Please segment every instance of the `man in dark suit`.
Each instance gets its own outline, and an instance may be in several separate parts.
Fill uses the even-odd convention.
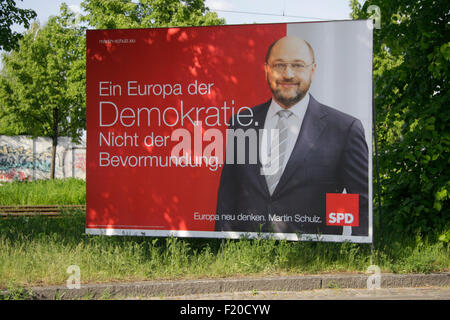
[[[359,203],[359,221],[357,226],[351,227],[351,235],[368,236],[368,150],[361,121],[351,116],[320,103],[308,93],[316,67],[313,49],[306,41],[295,37],[288,36],[275,41],[269,48],[266,56],[265,73],[268,84],[272,92],[272,98],[268,101],[238,114],[250,122],[232,121],[234,125],[230,127],[232,135],[228,137],[227,152],[227,160],[223,167],[218,194],[216,231],[295,233],[343,235],[343,227],[326,225],[326,195],[340,193],[357,194]],[[236,133],[243,134],[246,139],[241,139],[236,146]],[[255,141],[251,141],[252,132],[257,132]],[[245,150],[244,155],[240,155],[238,150]],[[245,157],[244,164],[238,157]],[[252,161],[256,153],[258,161]],[[269,134],[276,131],[276,135]]]

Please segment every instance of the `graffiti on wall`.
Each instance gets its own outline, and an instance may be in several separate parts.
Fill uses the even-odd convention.
[[[49,174],[51,165],[51,152],[47,151],[33,154],[33,150],[22,146],[16,147],[3,145],[0,149],[0,180],[4,181],[17,180],[32,180],[32,173],[36,171]]]
[[[86,172],[86,154],[84,150],[82,153],[77,153],[75,156],[75,160],[74,164],[75,168],[76,168],[83,171],[84,172]]]
[[[0,181],[31,181],[31,176],[27,175],[24,171],[13,169],[8,170],[0,171]]]
[[[9,168],[25,168],[30,169],[35,168],[42,171],[46,172],[50,172],[51,160],[51,152],[43,152],[33,155],[33,151],[30,149],[26,149],[22,147],[15,148],[10,146],[3,146],[3,148],[0,148],[0,170],[5,170]]]
[[[17,136],[13,137],[5,136],[0,136],[0,181],[30,181],[36,179],[45,179],[50,177],[51,163],[51,140],[47,138],[37,138],[33,140],[23,136]],[[68,138],[62,137],[56,152],[55,175],[58,178],[75,177],[85,179],[86,167],[86,154],[84,145],[73,145]]]

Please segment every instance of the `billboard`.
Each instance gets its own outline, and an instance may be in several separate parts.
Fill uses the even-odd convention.
[[[372,165],[371,161],[372,129],[372,30],[366,21],[335,21],[314,23],[265,24],[147,29],[87,30],[87,202],[86,233],[91,234],[229,238],[268,236],[280,239],[301,240],[372,242]]]

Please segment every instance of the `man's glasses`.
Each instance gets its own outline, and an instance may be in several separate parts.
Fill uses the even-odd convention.
[[[314,64],[314,63],[309,64],[305,64],[300,62],[290,63],[286,63],[278,62],[276,63],[270,64],[270,67],[275,71],[281,73],[286,71],[289,65],[291,69],[291,70],[295,72],[299,72],[303,71],[308,67]]]

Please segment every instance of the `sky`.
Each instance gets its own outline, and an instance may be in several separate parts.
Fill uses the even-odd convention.
[[[349,19],[350,11],[349,0],[317,0],[313,1],[309,0],[206,0],[206,4],[210,11],[216,11],[220,17],[226,19],[226,24],[265,23],[290,22],[312,21],[335,20],[342,20]],[[38,19],[42,24],[46,22],[49,16],[58,14],[60,5],[64,2],[75,12],[81,12],[80,4],[83,0],[16,0],[17,7],[33,9],[37,13]],[[23,28],[16,27],[15,30],[22,32]]]

